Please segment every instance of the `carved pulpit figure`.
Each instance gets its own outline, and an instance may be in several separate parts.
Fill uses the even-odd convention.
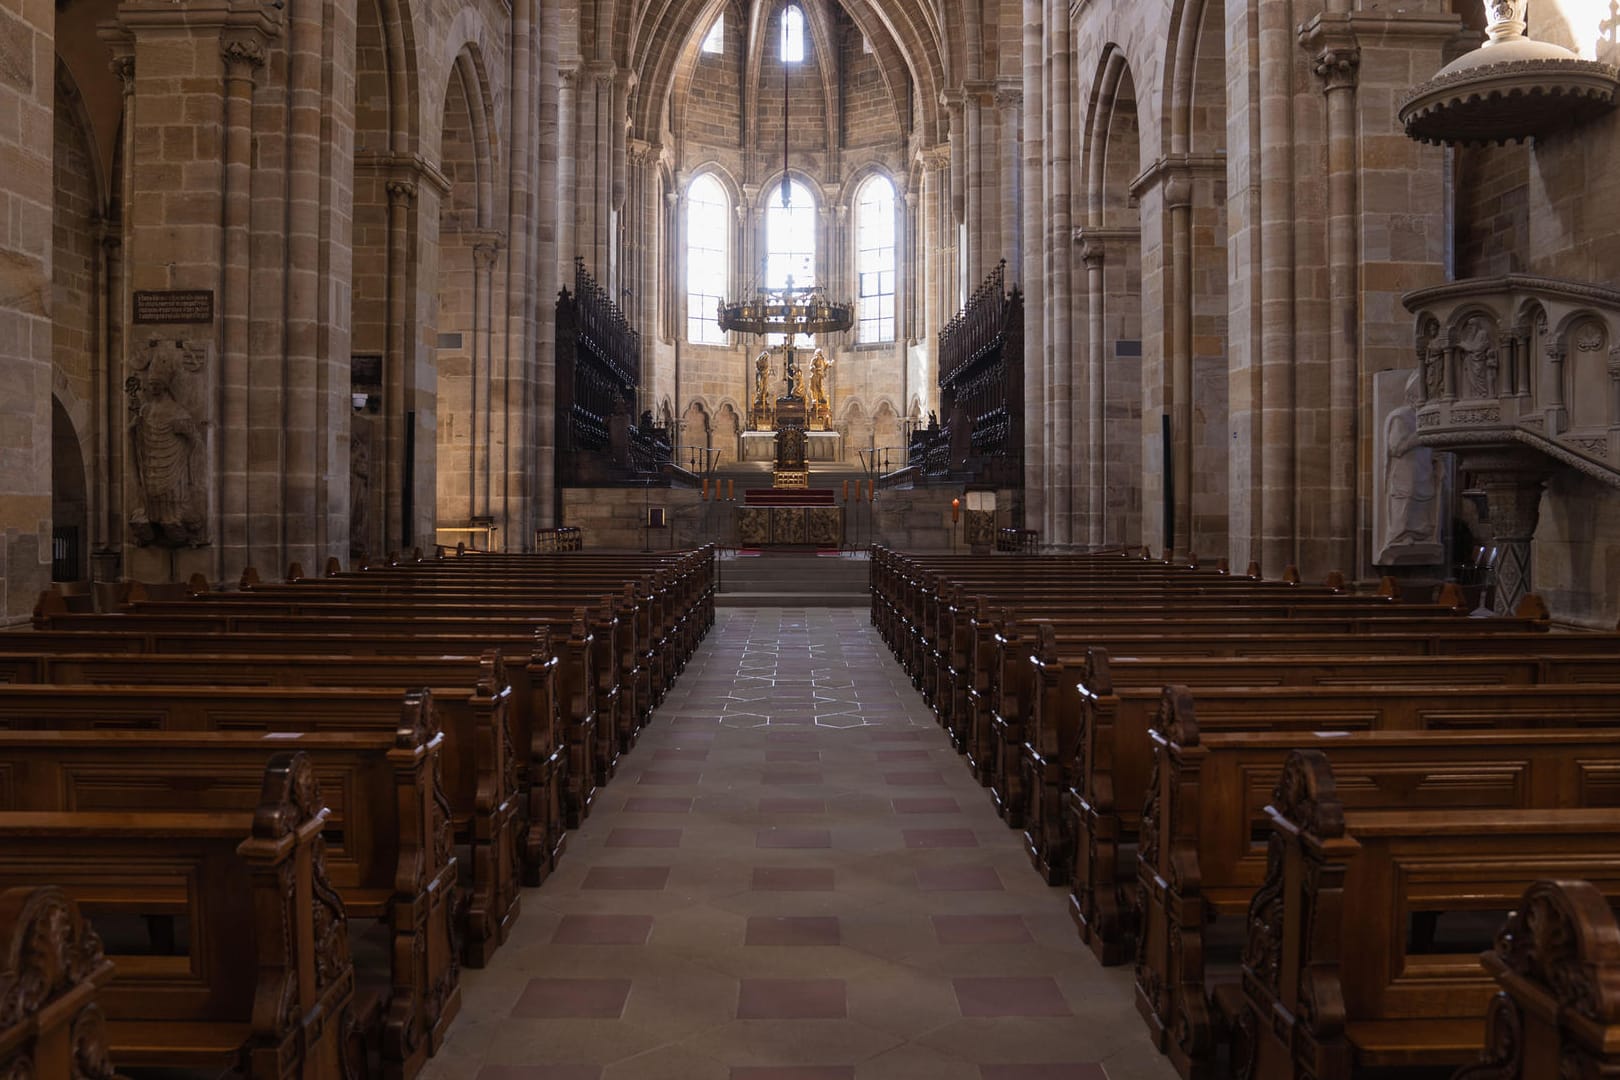
[[[175,395],[175,383],[183,374],[197,372],[203,365],[203,349],[183,342],[153,339],[132,364],[138,373],[127,380],[132,461],[141,495],[129,519],[135,542],[141,546],[196,547],[208,544],[206,513],[206,440],[203,427]]]

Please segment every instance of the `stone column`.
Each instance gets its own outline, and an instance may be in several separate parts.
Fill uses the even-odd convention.
[[[1192,426],[1192,228],[1192,180],[1185,166],[1168,166],[1163,179],[1163,200],[1170,217],[1170,276],[1168,413],[1171,419],[1171,460],[1167,463],[1172,474],[1173,531],[1166,522],[1161,524],[1163,545],[1183,557],[1191,552]]]
[[[1082,243],[1080,255],[1086,271],[1088,306],[1088,389],[1089,411],[1087,529],[1086,542],[1093,546],[1106,544],[1105,533],[1107,490],[1105,435],[1105,400],[1106,340],[1104,320],[1104,291],[1105,245],[1097,238],[1085,238]]]
[[[249,562],[247,490],[250,484],[248,439],[249,421],[248,401],[250,348],[250,253],[252,146],[252,113],[255,75],[265,62],[263,42],[256,34],[227,35],[223,43],[226,86],[224,146],[224,235],[222,287],[218,306],[222,341],[219,370],[220,402],[220,435],[218,443],[219,509],[217,531],[222,564],[218,570]]]
[[[1071,265],[1073,250],[1071,202],[1071,110],[1074,88],[1071,73],[1072,33],[1068,0],[1051,0],[1051,19],[1048,23],[1051,54],[1051,100],[1046,104],[1051,126],[1048,156],[1051,166],[1051,188],[1048,192],[1049,249],[1053,261],[1047,305],[1051,312],[1051,371],[1048,384],[1053,413],[1053,428],[1050,433],[1052,456],[1053,543],[1073,545],[1074,497],[1072,412],[1075,371],[1073,343]]]
[[[1260,159],[1260,265],[1261,321],[1260,434],[1261,478],[1259,527],[1262,572],[1275,577],[1297,560],[1295,452],[1295,315],[1294,142],[1291,122],[1296,100],[1292,81],[1295,31],[1290,0],[1258,0],[1259,155]]]
[[[1567,345],[1549,334],[1545,344],[1545,353],[1549,366],[1548,384],[1550,393],[1544,410],[1546,435],[1553,436],[1562,433],[1568,425],[1565,392],[1564,367],[1567,356]],[[1456,347],[1452,346],[1448,351],[1446,371],[1447,375],[1448,398],[1455,401],[1455,359]]]
[[[1050,484],[1044,419],[1047,399],[1046,374],[1042,360],[1045,348],[1044,321],[1045,309],[1043,223],[1044,195],[1043,179],[1044,129],[1042,0],[1023,0],[1023,99],[1021,275],[1025,299],[1025,447],[1025,527],[1045,529]]]
[[[578,109],[577,96],[578,67],[566,65],[559,67],[558,126],[558,139],[557,265],[556,269],[558,288],[566,288],[572,292],[574,285],[574,259],[581,254],[577,238],[578,221],[577,138]]]
[[[492,512],[491,488],[493,459],[492,452],[495,379],[493,357],[493,274],[499,247],[494,241],[475,242],[473,249],[473,304],[474,366],[471,382],[475,403],[479,376],[476,359],[481,350],[483,357],[484,412],[481,444],[475,430],[472,460],[475,472],[470,492],[479,509],[475,512],[488,517]]]
[[[1001,164],[999,202],[1001,248],[1014,279],[1021,279],[1024,272],[1023,261],[1024,247],[1020,219],[1023,208],[1021,186],[1021,162],[1017,151],[1022,121],[1023,92],[1019,84],[1004,82],[996,91],[995,102],[999,117],[1000,159]]]
[[[1358,216],[1359,165],[1356,88],[1360,54],[1352,31],[1338,22],[1318,24],[1319,32],[1308,35],[1309,45],[1314,48],[1313,70],[1324,83],[1326,106],[1329,286],[1329,376],[1328,380],[1329,466],[1328,563],[1333,568],[1358,568],[1370,561],[1371,552],[1356,552],[1357,450],[1356,428],[1360,326]]]
[[[383,526],[381,533],[384,552],[398,549],[405,532],[403,493],[406,473],[404,465],[407,384],[406,371],[415,354],[410,340],[411,282],[410,268],[412,210],[417,198],[417,184],[404,180],[391,180],[385,185],[388,198],[388,273],[384,359],[384,396],[385,430],[382,474],[385,479]]]

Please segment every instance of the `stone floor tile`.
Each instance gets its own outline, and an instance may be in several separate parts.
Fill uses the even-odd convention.
[[[841,979],[744,979],[740,985],[737,1014],[738,1019],[843,1019],[846,1015],[846,982]]]
[[[580,886],[581,891],[658,891],[666,889],[671,870],[669,866],[593,866],[588,871]]]
[[[1049,977],[966,977],[952,980],[963,1017],[1069,1017],[1072,1012],[1055,981]]]
[[[530,982],[510,1014],[515,1018],[528,1019],[618,1019],[622,1014],[631,989],[631,980],[626,978],[534,978]]]
[[[748,918],[745,946],[835,946],[841,943],[839,919],[835,916],[756,916]]]

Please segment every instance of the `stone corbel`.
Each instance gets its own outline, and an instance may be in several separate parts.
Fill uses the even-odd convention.
[[[1300,28],[1298,37],[1300,45],[1311,57],[1312,70],[1323,82],[1325,91],[1353,89],[1357,82],[1361,53],[1355,29],[1348,14],[1322,13]]]
[[[416,201],[418,194],[417,186],[413,181],[395,179],[388,181],[384,186],[391,206],[401,206],[408,208]]]

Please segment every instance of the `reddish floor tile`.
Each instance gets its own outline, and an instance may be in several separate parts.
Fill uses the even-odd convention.
[[[745,940],[746,946],[838,946],[841,942],[839,919],[831,916],[755,916],[748,919]]]
[[[826,809],[826,801],[821,799],[777,797],[779,798],[761,798],[758,802],[758,810],[762,813],[824,813]]]
[[[833,891],[835,887],[835,871],[831,868],[796,868],[758,867],[753,870],[751,891]]]
[[[760,829],[756,835],[756,847],[778,849],[827,849],[832,847],[830,831],[825,829],[779,828]]]
[[[605,846],[613,848],[676,848],[680,846],[683,829],[671,829],[623,827],[614,829],[610,832],[605,842]]]
[[[1032,936],[1022,918],[1017,915],[934,915],[932,919],[937,939],[943,945],[1009,944],[1031,942]]]
[[[786,749],[782,750],[766,750],[763,759],[768,763],[818,763],[821,759],[820,751],[814,750]]]
[[[931,760],[932,756],[931,750],[885,750],[875,752],[875,759],[880,763],[886,763],[925,762]]]
[[[693,802],[692,798],[674,798],[633,796],[626,799],[624,810],[631,813],[679,814],[691,813]]]
[[[653,916],[633,915],[589,914],[587,915],[564,915],[551,936],[551,943],[557,945],[645,945],[653,924]]]
[[[892,743],[921,741],[924,735],[924,731],[919,730],[915,731],[882,731],[874,732],[871,737],[873,742],[881,742]]]
[[[666,888],[670,872],[670,867],[629,867],[595,866],[588,871],[581,885],[581,890],[626,891],[658,891]]]
[[[485,1065],[476,1075],[476,1080],[600,1080],[603,1067],[592,1065]]]
[[[962,1016],[972,1018],[1013,1017],[1066,1017],[1073,1015],[1054,979],[1048,976],[1036,977],[965,977],[952,979]]]
[[[766,1066],[762,1067],[732,1067],[729,1073],[729,1080],[854,1080],[855,1071],[853,1066]]]
[[[637,782],[642,785],[665,786],[694,786],[701,782],[701,772],[696,770],[663,770],[649,769],[642,772]]]
[[[994,867],[986,865],[965,865],[961,866],[927,867],[916,869],[915,876],[919,891],[1003,891],[1004,887]]]
[[[708,759],[708,749],[690,749],[674,748],[672,749],[657,749],[652,756],[653,761],[704,761]]]
[[[900,772],[884,774],[884,781],[893,786],[924,787],[922,786],[939,787],[945,786],[945,780],[942,774],[936,771],[926,772]]]
[[[511,1016],[522,1019],[550,1019],[567,1018],[590,1019],[618,1019],[622,1014],[631,986],[631,979],[594,979],[539,978],[531,980],[513,1009]]]
[[[891,800],[894,812],[898,814],[925,813],[952,813],[960,811],[960,806],[954,798],[946,797],[922,797],[920,798],[898,798]]]
[[[823,783],[823,773],[819,770],[808,770],[801,768],[792,769],[764,769],[760,780],[765,786],[815,785]]]
[[[819,737],[817,733],[806,731],[782,731],[778,732],[767,732],[765,738],[767,743],[772,744],[799,745],[815,743]]]
[[[978,838],[971,829],[956,828],[958,829],[906,829],[901,831],[905,847],[909,849],[940,848],[971,848],[979,846]]]
[[[1041,1064],[981,1065],[980,1070],[982,1080],[1109,1080],[1102,1065],[1095,1063],[1054,1063]]]
[[[840,979],[745,979],[740,982],[737,1019],[843,1019],[847,1016],[845,980]]]

